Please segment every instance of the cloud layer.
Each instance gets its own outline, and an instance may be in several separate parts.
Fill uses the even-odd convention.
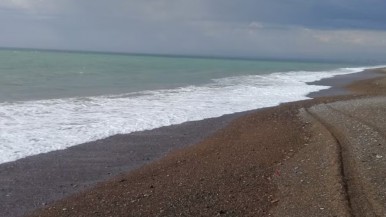
[[[109,51],[128,52],[182,54],[236,56],[292,58],[336,58],[381,60],[386,58],[386,14],[382,12],[386,5],[384,0],[327,0],[323,1],[311,0],[244,0],[237,1],[229,0],[116,0],[108,1],[102,0],[1,0],[0,5],[0,24],[1,28],[0,46]]]

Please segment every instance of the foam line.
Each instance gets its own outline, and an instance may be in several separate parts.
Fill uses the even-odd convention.
[[[210,84],[202,86],[188,86],[183,88],[140,92],[127,94],[93,97],[71,98],[32,101],[0,103],[0,163],[12,161],[28,156],[62,149],[82,143],[107,137],[116,134],[121,134],[151,129],[174,124],[214,117],[237,112],[272,106],[285,102],[307,99],[306,94],[328,88],[325,86],[307,85],[306,82],[310,82],[336,75],[353,73],[361,71],[365,68],[344,68],[331,71],[313,72],[303,71],[232,77],[213,80]]]

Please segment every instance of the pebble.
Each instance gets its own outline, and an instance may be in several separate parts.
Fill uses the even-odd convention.
[[[379,159],[383,158],[383,156],[378,154],[377,153],[376,158]]]

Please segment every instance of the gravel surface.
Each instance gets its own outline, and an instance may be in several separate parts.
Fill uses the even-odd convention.
[[[359,216],[386,216],[386,140],[384,132],[386,132],[385,124],[386,110],[386,97],[378,97],[374,98],[370,98],[323,104],[312,107],[307,111],[320,118],[321,121],[337,139],[342,148],[343,159],[342,160],[345,172],[344,176],[347,182],[349,201],[354,213]]]
[[[280,199],[277,195],[277,185],[274,177],[281,174],[277,172],[277,167],[300,150],[308,137],[303,129],[303,123],[297,116],[299,103],[294,103],[263,110],[241,117],[209,138],[194,146],[170,154],[166,157],[131,173],[97,186],[89,191],[84,192],[53,204],[48,208],[34,214],[33,216],[166,216],[267,216]]]
[[[96,185],[98,182],[105,181],[122,173],[126,173],[164,156],[170,151],[188,146],[202,140],[225,126],[232,120],[247,113],[239,113],[221,117],[192,122],[125,135],[118,135],[72,147],[67,149],[29,157],[13,162],[0,165],[0,217],[6,217],[21,216],[33,210],[47,206],[53,201],[61,199],[77,192],[82,191]]]

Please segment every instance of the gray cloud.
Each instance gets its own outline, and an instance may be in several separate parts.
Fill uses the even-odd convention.
[[[238,1],[228,0],[114,0],[110,1],[100,0],[42,0],[38,1],[22,0],[3,0],[0,4],[0,46],[108,51],[183,54],[289,58],[287,57],[335,58],[361,59],[364,55],[370,56],[375,60],[383,60],[386,56],[386,25],[384,21],[386,17],[382,10],[386,7],[386,2],[379,0],[327,0],[323,1],[309,0],[242,0]]]

